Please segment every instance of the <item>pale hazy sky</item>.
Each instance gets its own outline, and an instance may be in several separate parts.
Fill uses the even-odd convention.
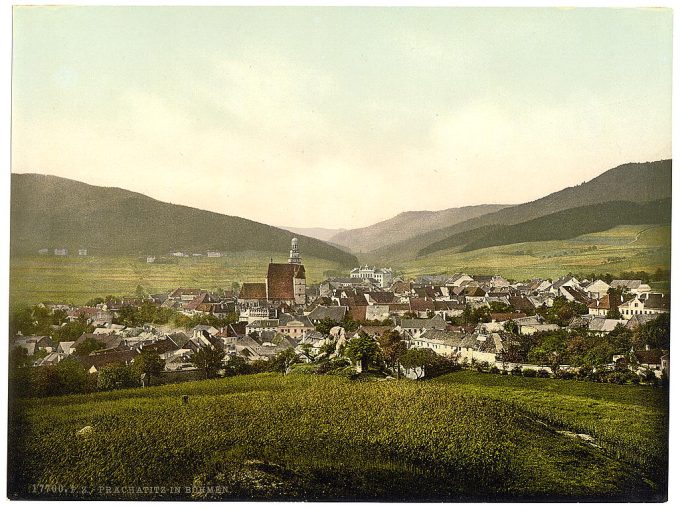
[[[484,203],[515,203],[530,200],[589,179],[618,164],[671,157],[672,13],[668,10],[565,9],[358,8],[187,8],[23,7],[14,9],[12,171],[54,174],[98,185],[115,185],[167,201],[240,216],[275,225],[345,227],[365,226],[405,210],[436,209]]]

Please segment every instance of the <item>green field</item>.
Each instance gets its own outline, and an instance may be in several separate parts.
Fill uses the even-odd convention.
[[[648,387],[611,385],[457,372],[428,382],[399,381],[361,382],[330,376],[264,374],[140,389],[16,402],[9,426],[9,496],[22,498],[193,499],[424,500],[660,500],[666,497],[662,469],[666,458],[667,400],[665,390]],[[166,491],[118,490],[128,487],[162,486]],[[588,434],[595,439],[591,443],[563,431]],[[93,430],[83,437],[75,433],[88,424]],[[29,488],[31,484],[51,485],[50,491]],[[190,395],[188,404],[181,403],[181,395]],[[170,493],[173,486],[182,486],[180,493]]]
[[[232,282],[263,282],[267,272],[267,267],[271,257],[278,262],[286,262],[287,255],[272,255],[262,252],[234,252],[220,258],[198,257],[174,258],[170,264],[147,264],[144,260],[133,257],[57,257],[53,256],[13,257],[10,264],[10,306],[49,301],[83,303],[94,297],[108,295],[129,295],[134,293],[136,286],[141,284],[150,293],[169,291],[176,287],[191,287],[232,289]],[[323,279],[324,271],[337,270],[340,265],[330,261],[304,257],[308,282],[318,282]]]
[[[571,272],[578,274],[595,273],[613,273],[627,271],[641,271],[654,272],[657,268],[670,269],[670,226],[628,226],[616,226],[611,230],[583,235],[569,240],[530,242],[487,248],[466,252],[448,250],[401,263],[390,263],[409,277],[427,274],[445,274],[458,272],[490,274],[495,273],[517,280],[536,278],[556,278]]]

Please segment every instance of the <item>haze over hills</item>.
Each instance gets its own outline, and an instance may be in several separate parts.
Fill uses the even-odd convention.
[[[293,233],[302,235],[321,240],[322,241],[328,241],[337,234],[347,230],[343,228],[337,229],[333,229],[318,227],[304,228],[300,228],[280,226],[281,229],[286,230]]]
[[[518,224],[564,210],[612,201],[626,201],[640,203],[668,198],[671,193],[671,180],[672,164],[671,159],[647,163],[631,163],[618,166],[605,172],[591,180],[576,186],[564,189],[531,202],[509,207],[436,230],[421,234],[371,251],[364,259],[389,259],[397,261],[416,257],[424,249],[442,240],[448,240],[444,247],[457,246],[453,235],[460,235],[479,228],[477,236],[481,237],[485,231],[479,229],[488,226],[505,226]],[[461,237],[461,244],[467,244],[466,237]],[[594,223],[593,230],[599,230]]]
[[[411,211],[403,212],[393,217],[370,226],[341,232],[330,238],[330,242],[352,250],[352,251],[365,253],[382,247],[400,242],[427,232],[446,227],[489,213],[495,212],[509,206],[496,204],[460,207],[436,211]]]
[[[162,254],[177,250],[203,252],[210,249],[220,251],[242,251],[249,250],[281,253],[289,250],[291,237],[298,236],[302,254],[334,261],[348,268],[358,263],[356,257],[322,241],[242,218],[158,201],[144,195],[118,188],[92,186],[81,182],[54,176],[35,174],[12,174],[11,195],[11,251],[13,255],[36,254],[40,248],[68,248],[71,253],[80,248],[87,248],[89,253],[103,255],[129,255]]]

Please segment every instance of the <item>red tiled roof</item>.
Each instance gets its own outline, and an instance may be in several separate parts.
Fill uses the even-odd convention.
[[[267,288],[265,283],[244,283],[239,294],[239,299],[245,299],[249,300],[254,299],[263,300],[267,298]]]
[[[414,298],[410,298],[410,311],[421,311],[434,310],[434,303],[431,299]]]
[[[304,265],[290,264],[270,263],[267,275],[267,291],[269,300],[294,300],[294,296],[293,280],[295,278],[305,279],[305,273]]]

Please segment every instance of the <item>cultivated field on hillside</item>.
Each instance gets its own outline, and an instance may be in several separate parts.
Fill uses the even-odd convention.
[[[433,381],[360,382],[331,376],[264,374],[140,389],[16,402],[10,425],[10,497],[48,498],[227,499],[468,500],[514,499],[589,500],[663,499],[665,490],[653,465],[631,458],[630,447],[637,444],[641,455],[665,459],[662,428],[666,410],[665,390],[636,386],[603,385],[546,379],[516,378],[481,376],[474,372],[458,372]],[[592,443],[561,431],[587,432],[596,438]],[[631,435],[645,423],[652,429],[640,431],[634,442]],[[84,426],[92,426],[89,434],[75,435]],[[181,401],[182,395],[189,395],[188,404]],[[507,398],[499,391],[507,386]]]
[[[257,252],[234,252],[219,258],[195,257],[173,258],[171,263],[163,264],[159,263],[147,264],[145,260],[134,257],[104,257],[98,256],[76,257],[39,256],[11,258],[10,267],[10,306],[48,301],[83,303],[94,297],[111,295],[131,295],[140,284],[151,293],[167,291],[179,286],[191,287],[232,289],[232,282],[264,282],[270,257],[276,262],[286,262],[288,255]],[[338,269],[339,264],[329,261],[303,256],[308,283],[322,281],[325,271]]]
[[[642,271],[654,272],[657,268],[670,269],[670,226],[616,226],[611,230],[583,235],[569,240],[529,242],[486,248],[468,252],[444,251],[407,262],[391,264],[410,277],[425,274],[445,274],[459,272],[488,274],[497,273],[516,280],[535,278],[556,278],[571,272],[578,274],[597,273],[613,273],[624,271]]]

